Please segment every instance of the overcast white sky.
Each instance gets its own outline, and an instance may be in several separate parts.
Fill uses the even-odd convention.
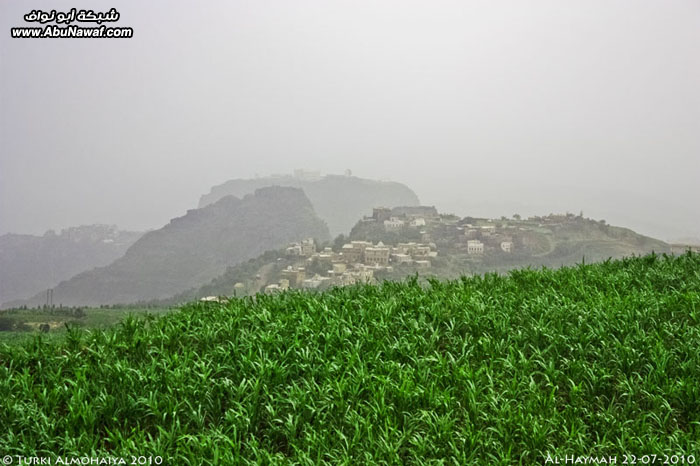
[[[341,174],[348,167],[358,176],[401,181],[413,188],[424,203],[464,215],[542,214],[570,210],[666,239],[700,234],[700,4],[697,0],[465,1],[207,1],[0,1],[0,11],[0,232],[39,233],[85,223],[115,223],[129,229],[157,228],[197,204],[199,196],[226,179],[293,171],[297,167]],[[34,8],[68,10],[72,7],[105,11],[114,6],[122,15],[117,25],[134,27],[135,37],[123,40],[10,39],[9,28],[24,25],[23,15]]]

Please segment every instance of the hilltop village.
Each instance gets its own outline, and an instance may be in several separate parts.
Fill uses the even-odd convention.
[[[278,282],[266,286],[264,291],[269,292],[291,288],[308,288],[315,289],[321,287],[351,285],[357,283],[371,283],[375,281],[375,272],[392,272],[395,265],[414,265],[420,268],[429,268],[431,264],[430,259],[438,256],[434,245],[410,242],[387,245],[380,241],[375,244],[369,241],[352,241],[343,245],[340,252],[336,252],[330,247],[326,247],[317,253],[314,240],[310,238],[287,248],[287,258],[299,258],[295,265],[290,265],[280,272],[280,278]]]
[[[347,242],[341,235],[332,246],[320,247],[312,237],[290,244],[278,261],[288,264],[274,275],[272,281],[265,284],[264,291],[268,293],[293,288],[316,289],[360,283],[374,283],[379,275],[391,275],[398,272],[404,275],[413,271],[429,271],[440,253],[437,241],[444,244],[446,250],[452,252],[457,250],[475,257],[496,252],[510,254],[514,250],[513,233],[506,226],[488,223],[482,224],[455,221],[457,217],[439,214],[435,207],[418,206],[414,207],[400,207],[392,209],[381,207],[373,209],[372,217],[365,217],[357,224]],[[237,285],[241,290],[243,283]]]
[[[371,214],[358,221],[347,236],[341,234],[332,242],[320,242],[312,238],[301,239],[278,251],[269,251],[257,259],[230,269],[222,278],[197,292],[206,300],[217,299],[214,294],[227,295],[233,286],[235,296],[249,295],[261,292],[272,293],[289,289],[306,289],[321,290],[330,287],[395,280],[414,275],[422,277],[451,278],[489,272],[503,273],[518,267],[558,266],[651,252],[669,252],[666,244],[637,234],[628,229],[610,226],[603,220],[594,220],[570,213],[524,218],[517,214],[499,219],[464,217],[441,213],[433,206],[390,207],[376,207]]]

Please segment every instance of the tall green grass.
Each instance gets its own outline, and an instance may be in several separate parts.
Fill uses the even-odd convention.
[[[295,292],[233,300],[228,304],[194,303],[159,319],[127,320],[114,330],[71,331],[63,343],[49,344],[37,339],[21,347],[0,347],[0,454],[79,455],[163,455],[166,464],[317,464],[323,462],[343,464],[542,464],[546,455],[699,454],[700,430],[700,255],[687,254],[679,257],[650,256],[554,270],[514,271],[508,277],[489,275],[421,286],[418,280],[341,288],[318,294]]]

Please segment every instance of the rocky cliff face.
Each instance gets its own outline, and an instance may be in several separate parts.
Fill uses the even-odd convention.
[[[387,207],[419,205],[419,199],[411,189],[400,183],[369,180],[356,177],[329,175],[316,180],[304,180],[292,176],[272,177],[245,180],[241,179],[231,180],[212,188],[210,193],[202,196],[200,200],[200,207],[208,205],[227,195],[240,197],[262,187],[269,186],[290,186],[302,189],[308,197],[317,213],[328,225],[331,234],[335,236],[341,233],[347,234],[361,216],[372,214],[373,207],[383,206]]]
[[[54,291],[54,303],[66,305],[90,305],[128,303],[170,296],[191,287],[201,285],[222,273],[227,267],[255,257],[267,250],[280,248],[290,242],[309,237],[325,240],[329,238],[328,227],[316,214],[309,200],[300,189],[279,187],[260,188],[241,199],[229,195],[205,207],[188,211],[186,215],[174,219],[161,229],[147,233],[129,248],[123,257],[105,267],[82,273],[58,285]],[[11,303],[6,306],[26,304],[32,306],[42,304],[44,297],[40,294],[29,300]]]

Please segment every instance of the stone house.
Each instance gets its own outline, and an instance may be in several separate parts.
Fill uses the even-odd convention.
[[[387,266],[389,262],[390,248],[386,247],[381,242],[376,245],[378,246],[371,247],[367,247],[364,251],[364,264],[370,265]]]
[[[386,231],[396,231],[400,230],[404,227],[405,223],[404,221],[396,217],[392,217],[382,223],[384,223],[385,232]]]
[[[477,240],[469,240],[467,243],[467,250],[468,254],[483,254],[484,252],[484,245],[481,241]]]
[[[288,266],[287,269],[281,271],[280,276],[284,279],[288,280],[288,284],[293,287],[301,287],[302,283],[306,278],[306,271],[304,267],[296,267]]]

